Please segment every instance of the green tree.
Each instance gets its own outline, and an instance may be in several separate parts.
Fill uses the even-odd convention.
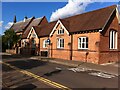
[[[4,34],[3,36],[2,34],[2,47],[3,51],[5,49],[11,49],[12,48],[15,43],[16,45],[19,39],[20,41],[20,35],[15,35],[17,34],[13,31],[15,30],[9,29],[5,31]]]

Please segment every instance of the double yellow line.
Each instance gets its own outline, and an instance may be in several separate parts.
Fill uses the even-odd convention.
[[[9,66],[9,67],[18,71],[29,76],[34,78],[38,80],[43,82],[43,83],[47,84],[56,88],[58,88],[62,90],[71,90],[71,89],[65,86],[55,82],[47,79],[39,76],[28,71],[20,69],[7,63],[0,61],[0,63],[3,63],[5,65]]]

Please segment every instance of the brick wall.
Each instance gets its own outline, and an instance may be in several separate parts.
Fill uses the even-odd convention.
[[[60,27],[62,25],[59,24],[57,28],[56,29],[56,30],[53,35],[52,37],[49,37],[51,41],[51,45],[49,47],[45,48],[43,48],[43,41],[48,39],[48,37],[46,37],[40,38],[40,51],[49,51],[49,56],[53,58],[58,58],[65,59],[69,60],[70,58],[70,54],[69,56],[70,52],[69,48],[70,48],[68,44],[70,41],[70,37],[66,32],[66,30],[64,34],[65,35],[57,35],[57,31]],[[58,49],[57,46],[57,38],[63,38],[64,40],[64,49]]]
[[[51,41],[52,45],[51,46],[53,51],[50,53],[53,55],[50,55],[54,58],[58,58],[70,60],[70,48],[68,43],[70,42],[70,37],[64,29],[64,34],[63,35],[59,35],[57,34],[58,30],[61,26],[60,23],[57,28],[56,29],[56,30],[51,38]],[[64,49],[58,49],[57,46],[57,39],[59,38],[63,38],[64,40]]]
[[[117,46],[117,50],[110,50],[109,47],[109,34],[110,30],[116,30],[118,33],[118,37],[120,37],[119,33],[120,35],[120,31],[118,27],[118,19],[115,13],[117,12],[115,12],[111,17],[111,18],[108,23],[108,25],[106,25],[104,32],[101,33],[100,38],[100,58],[99,63],[107,63],[115,61],[118,61],[118,50],[120,50],[120,44],[120,40],[118,40],[118,44],[119,46]]]
[[[74,34],[73,37],[73,58],[71,59],[76,60],[78,60],[86,62],[97,63],[98,63],[99,57],[99,48],[100,34],[99,32],[92,32],[92,33],[78,34]],[[80,37],[88,37],[88,50],[79,50],[78,47],[78,38]]]
[[[118,57],[119,62],[120,60],[120,26],[119,24],[118,36],[118,47],[119,51],[118,49],[119,52]]]
[[[16,49],[8,49],[7,48],[6,53],[15,54],[16,54]]]

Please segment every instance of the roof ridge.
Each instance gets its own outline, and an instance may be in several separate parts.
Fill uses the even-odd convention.
[[[22,21],[19,21],[13,24],[15,24],[19,23],[24,22],[24,20],[20,20]],[[27,19],[25,20],[29,20],[33,18],[34,17],[31,17]]]
[[[67,19],[81,15],[82,15],[94,12],[105,9],[112,7],[117,7],[117,5],[113,5],[109,6],[102,8],[91,11],[81,13],[81,14],[74,15],[69,17],[63,18],[53,21],[52,22],[58,21],[59,20],[63,20]]]
[[[64,18],[62,19],[67,19],[73,17],[86,14],[94,12],[105,9],[115,6],[117,5],[111,5],[113,6],[109,6],[102,8],[91,11],[86,12],[76,15],[70,17]]]

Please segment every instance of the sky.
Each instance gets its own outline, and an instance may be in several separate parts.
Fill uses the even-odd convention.
[[[118,4],[118,2],[94,2],[90,0],[87,0],[87,2],[75,2],[75,0],[68,0],[68,2],[2,2],[2,21],[0,18],[0,34],[3,34],[4,31],[10,27],[13,23],[13,19],[16,14],[17,20],[18,21],[19,21],[23,20],[26,15],[29,18],[33,16],[37,17],[35,18],[46,16],[47,19],[50,23],[50,21],[54,21],[60,18],[64,18],[75,15],[90,11],[105,7],[116,4]],[[1,7],[1,3],[0,5]],[[1,27],[2,25],[2,29]]]

